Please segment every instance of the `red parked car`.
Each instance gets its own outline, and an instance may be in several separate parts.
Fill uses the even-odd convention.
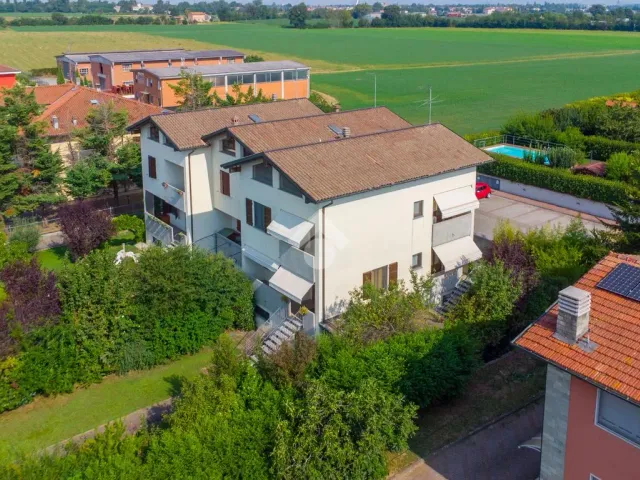
[[[490,187],[487,183],[481,182],[477,182],[476,185],[476,195],[477,199],[489,198],[491,195],[492,191]]]

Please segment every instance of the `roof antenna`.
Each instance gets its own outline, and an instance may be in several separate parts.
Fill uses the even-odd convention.
[[[432,108],[433,104],[441,103],[444,101],[442,100],[438,100],[439,97],[435,97],[435,99],[432,95],[432,87],[430,84],[428,88],[429,90],[429,97],[423,101],[418,101],[413,103],[417,103],[421,102],[419,106],[419,107],[423,107],[427,105],[429,106],[428,119],[429,126],[432,122]]]

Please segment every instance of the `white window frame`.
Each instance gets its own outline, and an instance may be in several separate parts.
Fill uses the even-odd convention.
[[[80,68],[78,71],[80,75],[84,76],[88,75],[89,71],[89,69],[87,68]]]
[[[599,428],[620,439],[636,448],[640,449],[640,444],[631,439],[625,437],[619,433],[614,431],[603,425],[598,422],[600,406],[600,400],[602,389],[598,388],[597,391],[596,405],[595,412],[594,425]],[[610,395],[614,395],[613,393],[605,392]],[[627,401],[622,399],[620,400]]]
[[[130,63],[123,63],[122,66],[122,70],[125,72],[130,72],[132,68],[132,64]]]
[[[416,252],[418,253],[412,255],[411,264],[411,269],[413,270],[417,270],[422,268],[423,267],[422,260],[422,252]],[[418,263],[414,265],[414,257],[417,257],[418,261]]]

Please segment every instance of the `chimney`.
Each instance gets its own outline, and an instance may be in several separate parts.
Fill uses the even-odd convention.
[[[75,116],[71,118],[73,119],[71,120],[73,125],[76,126],[77,124],[77,119]]]
[[[351,132],[350,127],[343,127],[342,130],[342,134],[344,138],[347,138],[351,136]]]
[[[335,104],[333,107],[333,109],[335,113],[339,113],[341,109],[340,105],[339,104]]]
[[[589,323],[591,299],[591,293],[572,286],[570,286],[559,292],[558,305],[558,311],[555,337],[560,340],[569,344],[575,344],[584,335],[589,331]]]
[[[239,117],[235,116],[232,119],[232,123],[233,125],[237,125],[241,122],[240,121]]]
[[[52,125],[54,129],[59,129],[59,124],[58,117],[54,115],[51,118]]]
[[[274,103],[277,99],[277,97],[275,93],[271,95],[271,99]]]

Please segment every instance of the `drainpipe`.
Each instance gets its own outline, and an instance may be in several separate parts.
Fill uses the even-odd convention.
[[[192,179],[191,174],[192,170],[191,165],[191,155],[195,152],[195,148],[188,153],[188,168],[189,200],[189,210],[191,229],[191,249],[193,245],[194,234],[193,211],[193,204],[192,183]]]
[[[332,199],[331,202],[326,205],[322,207],[322,280],[322,319],[323,323],[326,320],[325,283],[326,252],[325,245],[326,234],[325,233],[325,218],[326,216],[325,209],[334,204]]]

